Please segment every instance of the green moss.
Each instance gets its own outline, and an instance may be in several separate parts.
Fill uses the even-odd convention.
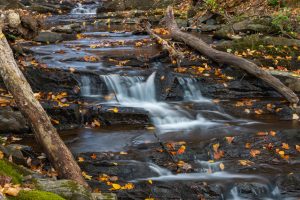
[[[13,200],[65,200],[65,199],[56,194],[49,192],[41,191],[37,190],[34,190],[30,191],[21,191],[17,197],[11,197],[8,199]]]
[[[0,175],[4,176],[8,176],[12,178],[12,182],[16,184],[20,184],[21,183],[23,178],[22,177],[22,176],[18,170],[10,163],[9,162],[4,160],[0,160]]]

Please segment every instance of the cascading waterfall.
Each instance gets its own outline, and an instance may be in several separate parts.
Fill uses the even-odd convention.
[[[190,114],[183,109],[177,106],[163,102],[158,101],[156,97],[155,84],[155,72],[146,79],[142,77],[132,77],[116,75],[103,75],[100,77],[104,80],[110,91],[115,93],[116,99],[121,106],[142,108],[149,111],[152,120],[155,126],[161,130],[162,132],[176,130],[184,130],[193,128],[198,127],[205,127],[217,124],[216,123],[209,121],[204,118],[199,114],[195,117]],[[190,86],[190,93],[194,98],[198,95],[194,89]],[[190,81],[189,84],[193,84]]]
[[[202,96],[200,88],[197,85],[197,80],[192,78],[185,78],[179,77],[177,78],[181,86],[183,87],[184,91],[184,100],[191,101],[206,102],[210,102],[210,101]]]
[[[83,5],[80,3],[78,3],[75,8],[72,9],[71,14],[96,14],[98,4],[93,4]]]

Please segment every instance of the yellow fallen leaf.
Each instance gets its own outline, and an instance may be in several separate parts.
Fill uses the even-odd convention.
[[[220,144],[218,142],[217,144],[213,144],[213,148],[214,152],[218,152],[218,151]]]
[[[90,180],[92,179],[92,176],[88,175],[86,172],[82,172],[82,175],[85,179]]]
[[[221,170],[224,170],[225,169],[225,165],[222,163],[221,162],[219,166]]]
[[[121,185],[113,183],[112,186],[113,188],[111,189],[116,190],[120,190],[121,189]]]
[[[147,181],[151,184],[153,184],[153,181],[150,179]]]
[[[82,157],[78,157],[78,162],[84,162],[86,160]]]

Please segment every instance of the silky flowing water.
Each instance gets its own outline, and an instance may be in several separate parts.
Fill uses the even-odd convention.
[[[178,81],[184,91],[184,98],[180,101],[172,101],[160,100],[158,91],[159,85],[159,69],[150,70],[136,67],[114,65],[109,66],[101,59],[105,56],[122,56],[149,57],[154,55],[160,50],[153,46],[137,48],[133,45],[136,41],[150,38],[146,36],[136,36],[129,32],[110,32],[112,27],[104,26],[100,27],[96,26],[83,33],[86,37],[72,41],[67,41],[57,44],[36,46],[31,48],[35,53],[35,57],[38,61],[46,64],[50,67],[67,69],[71,67],[77,70],[88,70],[100,72],[99,79],[109,91],[104,92],[99,88],[103,86],[93,85],[94,83],[89,76],[83,75],[79,81],[81,85],[81,98],[93,98],[95,105],[107,106],[119,108],[126,108],[141,109],[147,112],[155,131],[142,128],[136,128],[134,124],[124,127],[120,126],[96,129],[85,128],[67,132],[70,136],[65,139],[68,145],[74,153],[95,152],[116,152],[129,151],[143,144],[154,144],[159,142],[176,141],[184,140],[193,148],[201,151],[201,142],[210,138],[253,133],[265,129],[281,130],[287,128],[295,128],[290,122],[280,122],[280,124],[273,124],[251,119],[239,119],[223,111],[222,107],[217,105],[209,98],[202,96],[200,86],[196,78],[184,77],[178,77]],[[154,176],[135,178],[128,181],[136,184],[150,179],[159,182],[203,182],[220,186],[223,190],[220,199],[251,199],[250,194],[242,194],[236,184],[255,184],[256,191],[251,191],[257,199],[292,199],[282,193],[274,182],[261,174],[249,173],[241,173],[230,166],[230,171],[226,170],[227,162],[225,161],[225,170],[220,168],[222,161],[211,163],[194,155],[194,172],[188,173],[176,173],[152,163],[141,160],[136,155],[136,160],[127,160],[132,164],[141,162],[147,166]],[[84,5],[78,4],[69,16],[61,17],[53,16],[52,22],[60,23],[60,19],[65,22],[70,18],[82,20],[82,16],[93,15],[96,11],[96,5]],[[112,42],[121,40],[130,43],[127,45],[111,46],[95,48],[91,48],[91,45],[103,42]],[[100,58],[98,62],[85,62],[79,59],[85,56],[96,56]],[[54,53],[58,51],[64,51],[64,54]],[[103,98],[108,95],[113,98],[107,99]],[[119,30],[125,28],[120,25]],[[91,88],[98,88],[97,90]]]

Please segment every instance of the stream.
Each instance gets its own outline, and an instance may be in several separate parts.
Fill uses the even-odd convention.
[[[201,85],[196,78],[184,75],[176,77],[177,82],[182,94],[182,99],[168,99],[163,97],[162,92],[165,88],[160,82],[167,77],[163,69],[165,64],[157,62],[147,63],[143,59],[156,55],[161,49],[151,41],[141,47],[135,47],[136,42],[151,39],[146,35],[134,35],[135,26],[123,24],[117,25],[100,25],[94,22],[97,5],[84,5],[78,4],[69,15],[59,16],[53,16],[48,19],[49,25],[71,23],[75,21],[86,22],[83,37],[76,40],[66,41],[57,44],[39,45],[31,47],[36,60],[45,64],[50,68],[58,68],[67,70],[72,67],[77,71],[89,71],[97,75],[92,77],[86,74],[82,75],[79,81],[81,86],[81,98],[91,106],[98,107],[108,110],[114,110],[114,115],[124,115],[132,124],[104,126],[99,128],[84,128],[62,132],[66,143],[74,154],[84,157],[86,162],[80,164],[84,171],[94,177],[104,174],[118,177],[121,183],[133,183],[136,187],[132,190],[124,190],[116,191],[120,199],[143,199],[147,198],[164,199],[230,199],[234,200],[249,199],[298,199],[300,192],[299,184],[300,176],[300,155],[292,147],[300,142],[299,125],[289,121],[280,121],[276,119],[264,120],[246,117],[242,118],[227,110],[223,109],[222,104],[218,104],[209,97],[204,96],[201,91],[205,85]],[[291,146],[289,152],[291,159],[287,161],[265,148],[265,144],[273,144],[275,149],[280,148],[283,141]],[[117,58],[129,58],[138,58],[137,65],[127,65],[127,60],[121,65],[107,61]],[[109,191],[110,187],[103,182],[94,179],[89,182],[92,188],[98,188],[102,191]],[[165,146],[176,152],[184,143],[185,153],[172,155],[165,152]],[[139,117],[132,118],[131,113],[139,113],[149,119],[149,123],[143,123]],[[264,137],[256,135],[261,131],[269,132],[275,130],[277,138],[268,135]],[[251,149],[260,149],[260,155],[250,157]],[[96,62],[82,60],[86,56],[97,57]],[[215,159],[215,155],[222,151],[221,159]],[[251,143],[252,148],[245,148],[246,143]],[[91,159],[92,154],[98,155],[96,159]],[[104,45],[116,42],[120,45]],[[232,144],[227,141],[234,137]],[[139,62],[148,66],[140,66]],[[220,99],[225,102],[232,100]],[[219,144],[218,149],[213,144]]]

